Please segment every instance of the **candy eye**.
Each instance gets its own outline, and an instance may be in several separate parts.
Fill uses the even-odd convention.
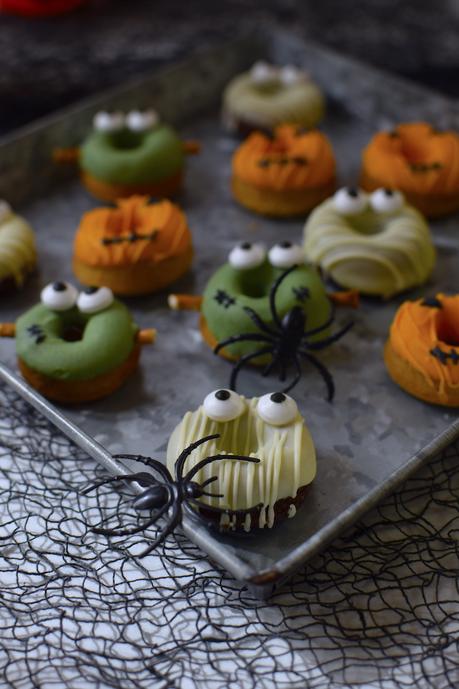
[[[123,113],[119,112],[109,113],[105,111],[101,111],[96,114],[93,120],[93,126],[96,131],[101,132],[106,132],[106,133],[119,131],[125,127],[125,118]]]
[[[146,131],[154,127],[159,122],[159,117],[155,110],[148,110],[143,112],[139,111],[132,111],[127,114],[126,119],[126,125],[131,131],[138,132]]]
[[[305,77],[305,73],[294,65],[287,65],[280,70],[280,78],[282,83],[287,86],[295,85],[303,81]]]
[[[11,207],[8,203],[8,202],[2,199],[0,199],[0,223],[5,221],[12,213],[12,211]]]
[[[398,191],[387,188],[379,188],[371,194],[370,201],[371,206],[375,212],[382,213],[393,213],[401,209],[404,203],[404,196]]]
[[[298,413],[298,408],[296,402],[289,396],[281,392],[276,392],[264,395],[259,400],[257,406],[257,412],[260,418],[267,423],[276,426],[283,426],[292,423],[295,419]]]
[[[86,287],[80,294],[78,298],[77,305],[81,312],[90,314],[102,311],[108,307],[113,303],[114,299],[113,293],[111,289],[107,287]]]
[[[250,71],[250,77],[253,84],[258,85],[262,85],[270,83],[277,81],[278,75],[278,70],[274,67],[267,63],[263,61],[257,61],[252,67]]]
[[[265,260],[266,256],[266,252],[263,246],[257,243],[243,242],[233,248],[228,257],[229,262],[232,267],[239,270],[247,270],[261,265]]]
[[[333,198],[333,202],[336,210],[343,215],[355,215],[360,213],[367,207],[367,197],[365,193],[358,189],[352,188],[342,188],[336,192]]]
[[[69,283],[61,281],[56,281],[49,284],[41,291],[41,301],[45,306],[54,311],[63,311],[71,309],[77,303],[78,293],[75,287]]]
[[[283,241],[274,245],[269,251],[268,256],[271,265],[278,268],[289,268],[295,265],[300,265],[304,263],[305,259],[302,247],[296,244],[294,244],[288,241]]]
[[[222,422],[227,422],[235,419],[241,415],[245,409],[245,402],[236,392],[226,389],[220,389],[207,395],[203,403],[204,411],[209,418],[215,421]]]

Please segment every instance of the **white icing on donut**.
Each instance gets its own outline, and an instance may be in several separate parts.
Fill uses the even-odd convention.
[[[99,288],[88,288],[80,293],[77,301],[77,305],[80,311],[84,313],[90,313],[90,314],[99,312],[110,306],[114,300],[114,296],[112,290],[107,287],[101,287]]]
[[[151,109],[146,111],[140,111],[134,110],[128,113],[126,117],[126,125],[131,131],[140,132],[146,131],[154,127],[159,121],[159,116],[157,112]]]
[[[125,117],[123,113],[119,112],[109,113],[105,111],[100,111],[94,116],[93,123],[94,129],[99,132],[109,133],[121,130],[125,125]]]
[[[302,265],[305,261],[303,248],[299,245],[288,242],[281,242],[274,245],[269,251],[268,256],[269,261],[274,267],[281,268],[288,268],[294,265]]]
[[[358,189],[344,187],[340,189],[334,194],[333,199],[334,206],[337,212],[338,212],[342,215],[355,215],[361,213],[367,206],[368,201],[365,193]]]
[[[404,198],[402,193],[396,190],[381,188],[373,192],[370,197],[370,204],[374,211],[380,213],[395,213],[404,205]]]
[[[41,302],[48,308],[54,311],[65,311],[70,309],[75,306],[78,298],[78,292],[72,284],[62,281],[57,281],[47,285],[41,292]]]
[[[245,403],[242,397],[235,392],[227,389],[220,389],[208,394],[204,400],[203,405],[204,411],[210,419],[220,422],[227,422],[235,419],[241,415],[245,409]]]
[[[290,397],[283,393],[278,392],[276,393],[269,393],[261,397],[258,402],[257,412],[261,419],[270,425],[279,426],[284,426],[293,422],[297,416],[298,412],[298,408],[296,402]]]
[[[228,259],[229,262],[232,267],[239,270],[247,270],[259,266],[265,261],[266,253],[264,246],[259,243],[244,242],[234,247],[230,253]]]
[[[6,219],[12,215],[12,209],[10,205],[6,200],[0,199],[0,223],[3,223]]]

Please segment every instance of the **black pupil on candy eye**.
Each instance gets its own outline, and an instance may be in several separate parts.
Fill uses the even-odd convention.
[[[84,288],[83,292],[86,294],[90,295],[93,294],[98,291],[99,288],[95,286],[90,286],[85,288]]]
[[[291,248],[292,245],[290,241],[285,240],[281,242],[280,241],[279,246],[282,248],[288,249],[286,248]]]
[[[270,397],[270,400],[275,403],[281,403],[285,401],[286,397],[283,393],[279,392],[275,392],[277,393],[273,393]]]
[[[388,188],[385,188],[384,191],[385,195],[388,196],[392,196],[393,194],[393,190]]]
[[[357,198],[358,196],[358,192],[356,189],[352,188],[348,188],[347,191],[348,195],[354,198]]]
[[[61,292],[66,290],[66,284],[62,282],[58,281],[57,281],[53,283],[53,290],[57,292]]]
[[[215,397],[219,400],[224,401],[230,398],[230,392],[227,390],[221,389],[223,390],[219,390],[215,393]]]
[[[240,245],[240,247],[241,249],[246,250],[250,250],[252,248],[252,244],[248,242],[245,242]]]

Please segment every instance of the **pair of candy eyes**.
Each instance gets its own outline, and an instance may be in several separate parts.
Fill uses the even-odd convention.
[[[296,402],[290,397],[283,393],[278,392],[274,393],[269,393],[259,398],[257,405],[257,414],[263,421],[271,425],[278,426],[283,426],[291,423],[296,419],[298,412],[298,408]],[[246,404],[243,398],[235,392],[227,389],[220,389],[207,395],[203,403],[204,412],[210,419],[219,422],[228,422],[234,420],[243,414],[246,408]]]
[[[66,311],[72,308],[76,305],[82,313],[94,314],[107,308],[114,302],[114,296],[110,288],[104,287],[89,287],[80,292],[70,283],[60,281],[51,283],[44,288],[41,293],[41,303],[52,311]]]
[[[255,84],[261,85],[272,82],[279,81],[285,86],[295,85],[305,79],[306,73],[303,71],[292,65],[287,65],[281,68],[274,66],[262,61],[261,61],[254,64],[251,69],[250,72],[251,81]]]
[[[404,204],[404,197],[399,191],[383,188],[378,189],[369,195],[359,189],[343,188],[337,191],[333,198],[333,203],[336,211],[343,215],[356,215],[367,209],[369,205],[376,213],[393,213],[399,211]]]
[[[148,110],[143,112],[135,110],[125,114],[121,112],[116,112],[110,113],[103,111],[97,113],[94,118],[93,123],[95,131],[111,133],[126,128],[134,132],[141,132],[146,131],[154,127],[159,121],[159,116],[157,112],[153,110]]]
[[[264,263],[266,256],[266,251],[263,245],[258,243],[243,242],[232,249],[229,255],[228,260],[231,266],[238,270],[244,270],[256,267]],[[287,269],[292,266],[304,263],[304,256],[302,247],[287,241],[276,244],[268,251],[268,260],[274,267]]]

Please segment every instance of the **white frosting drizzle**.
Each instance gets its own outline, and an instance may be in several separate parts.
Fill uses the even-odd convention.
[[[22,285],[26,273],[32,269],[36,262],[36,254],[34,234],[31,227],[24,219],[19,216],[14,214],[9,214],[0,224],[0,280],[7,277],[12,276],[18,286]]]
[[[275,427],[263,421],[256,413],[258,398],[248,400],[243,414],[230,422],[217,422],[208,418],[201,407],[193,412],[187,412],[172,434],[168,445],[167,458],[168,467],[172,472],[177,457],[186,446],[204,436],[220,432],[221,437],[198,447],[186,461],[185,472],[205,457],[222,452],[229,454],[241,454],[261,459],[259,464],[234,461],[218,461],[204,467],[193,479],[200,483],[213,476],[217,476],[218,480],[212,484],[212,491],[223,493],[224,499],[206,498],[202,501],[220,508],[245,509],[262,503],[264,507],[260,511],[258,527],[273,526],[275,517],[274,508],[276,502],[281,499],[295,497],[299,488],[308,484],[313,480],[316,472],[316,459],[314,446],[309,432],[299,414],[289,426]],[[249,515],[244,522],[244,528],[249,531],[253,522]],[[221,523],[228,524],[227,516]]]

